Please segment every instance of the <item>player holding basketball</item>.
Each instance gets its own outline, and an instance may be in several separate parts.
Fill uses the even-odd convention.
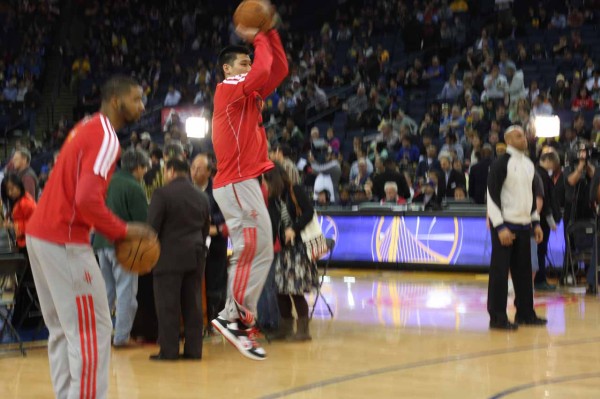
[[[213,326],[246,357],[256,360],[265,360],[266,353],[256,340],[254,312],[273,258],[272,238],[270,219],[258,178],[274,166],[268,157],[266,134],[262,122],[261,113],[264,99],[277,87],[288,74],[287,58],[278,34],[272,24],[266,33],[254,28],[239,26],[235,29],[240,37],[254,46],[255,50],[254,62],[252,64],[247,47],[230,46],[223,49],[219,56],[219,66],[223,71],[225,80],[217,85],[214,100],[213,131],[213,141],[217,162],[217,173],[214,179],[214,197],[224,215],[233,246],[233,254],[230,263],[226,306],[212,322]]]
[[[106,398],[108,389],[110,349],[112,325],[104,282],[90,243],[90,232],[93,228],[110,240],[156,236],[150,227],[139,223],[126,224],[111,212],[105,204],[106,191],[120,153],[120,147],[116,131],[138,120],[144,110],[141,85],[129,77],[116,76],[109,79],[102,89],[102,102],[100,112],[79,122],[72,130],[67,138],[35,212],[29,222],[27,234],[27,245],[33,275],[45,323],[49,330],[48,349],[53,386],[56,398]]]

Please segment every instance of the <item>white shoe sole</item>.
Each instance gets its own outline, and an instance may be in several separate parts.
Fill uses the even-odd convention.
[[[230,333],[228,329],[223,327],[218,321],[212,319],[211,323],[216,330],[231,344],[244,356],[252,360],[262,361],[266,359],[266,355],[262,357],[257,356],[248,351],[240,345],[238,340],[234,335]]]

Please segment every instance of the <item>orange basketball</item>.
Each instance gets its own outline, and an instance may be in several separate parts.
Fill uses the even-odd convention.
[[[257,28],[262,31],[266,31],[270,28],[271,22],[274,14],[274,10],[268,1],[263,0],[244,0],[238,6],[233,16],[234,26],[243,25],[247,27]]]
[[[160,255],[160,246],[159,241],[155,238],[134,238],[130,239],[125,239],[115,243],[115,251],[117,259],[122,267],[129,272],[142,275],[150,272],[156,264]]]

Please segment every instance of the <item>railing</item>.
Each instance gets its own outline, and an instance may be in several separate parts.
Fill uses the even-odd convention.
[[[306,129],[305,133],[307,138],[309,136],[310,132],[309,126],[318,121],[336,112],[341,108],[342,102],[340,102],[338,106],[334,108],[329,107],[322,111],[309,117],[311,115],[311,111],[316,112],[316,105],[312,103],[308,105],[305,111]],[[334,89],[327,94],[327,102],[329,103],[330,99],[334,97],[346,98],[350,94],[356,91],[357,87],[356,85],[350,85]]]

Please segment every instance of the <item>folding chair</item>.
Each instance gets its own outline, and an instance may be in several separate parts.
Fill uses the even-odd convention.
[[[566,251],[565,262],[563,270],[563,281],[564,285],[577,285],[577,276],[580,263],[586,263],[590,265],[589,267],[596,267],[596,262],[593,258],[597,251],[597,245],[596,224],[594,219],[588,220],[581,220],[571,223],[567,228],[565,251]],[[572,282],[569,282],[568,276],[572,276]]]
[[[0,281],[4,282],[0,288],[0,308],[5,308],[5,312],[0,310],[0,320],[3,324],[0,330],[0,339],[4,336],[5,331],[8,331],[10,335],[19,345],[19,349],[22,355],[27,356],[22,341],[19,334],[12,323],[12,317],[14,308],[19,292],[20,287],[17,282],[21,280],[26,270],[26,260],[22,254],[0,255]],[[13,284],[6,283],[13,280]]]
[[[325,304],[330,314],[331,318],[333,318],[333,312],[330,306],[327,302],[321,291],[325,275],[327,274],[327,270],[332,257],[332,256],[336,243],[334,239],[326,238],[326,243],[328,250],[329,254],[324,266],[322,276],[321,274],[319,283],[317,287],[317,291],[314,304],[312,310],[310,314],[310,319],[312,319],[316,308],[317,303],[320,297]]]

